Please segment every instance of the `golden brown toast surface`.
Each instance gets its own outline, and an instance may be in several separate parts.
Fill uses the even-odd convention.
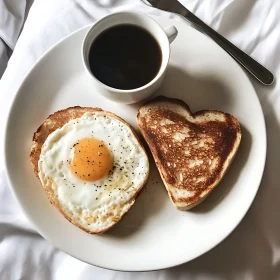
[[[139,110],[137,118],[140,131],[148,144],[165,185],[172,201],[178,209],[185,210],[189,209],[200,203],[220,181],[224,174],[238,148],[241,137],[241,133],[240,126],[236,118],[229,114],[217,111],[211,110],[200,111],[194,114],[190,110],[187,104],[180,100],[163,97],[157,97],[143,105]]]

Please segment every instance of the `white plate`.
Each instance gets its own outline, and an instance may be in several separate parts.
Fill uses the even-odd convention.
[[[39,182],[35,177],[29,159],[29,154],[33,133],[50,113],[73,105],[100,107],[118,114],[136,128],[136,119],[137,105],[121,105],[103,99],[89,84],[83,69],[81,57],[81,44],[88,27],[82,29],[72,34],[57,44],[41,58],[26,77],[17,94],[9,114],[6,133],[6,166],[11,186],[26,215],[37,228],[41,235],[52,242],[56,247],[81,260],[102,267],[119,270],[139,271],[160,269],[177,265],[191,260],[210,250],[231,233],[245,215],[257,192],[264,168],[266,149],[266,136],[264,118],[258,98],[249,80],[241,68],[221,49],[209,39],[184,23],[158,17],[154,18],[165,27],[173,23],[180,33],[173,44],[169,68],[162,89],[162,94],[182,99],[188,103],[193,111],[204,109],[216,109],[231,113],[238,118],[242,125],[243,135],[240,149],[231,167],[222,182],[205,202],[192,211],[184,212],[176,210],[170,201],[153,163],[150,178],[146,188],[123,220],[110,231],[102,235],[89,235],[67,221],[49,202]]]

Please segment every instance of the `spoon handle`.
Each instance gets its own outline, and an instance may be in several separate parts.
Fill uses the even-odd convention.
[[[265,85],[270,85],[274,82],[274,77],[272,73],[263,66],[233,44],[206,24],[193,14],[189,10],[185,15],[181,15],[184,17],[191,23],[201,31],[207,35],[211,38],[227,52],[244,68],[258,80]]]

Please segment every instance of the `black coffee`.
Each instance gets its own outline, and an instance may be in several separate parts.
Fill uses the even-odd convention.
[[[161,65],[162,55],[161,50],[155,38],[148,32],[142,28],[131,24],[125,24],[123,25],[118,25],[110,28],[101,33],[95,40],[90,48],[89,57],[89,62],[90,68],[94,76],[103,83],[111,87],[125,90],[138,88],[150,82],[157,74]]]

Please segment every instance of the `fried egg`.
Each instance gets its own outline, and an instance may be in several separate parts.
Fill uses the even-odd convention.
[[[38,163],[38,175],[51,201],[69,221],[90,233],[100,233],[110,228],[120,220],[133,204],[138,193],[145,184],[149,171],[149,161],[144,149],[130,127],[125,122],[111,114],[106,114],[102,111],[92,113],[88,112],[81,117],[70,121],[49,135],[43,145]]]

